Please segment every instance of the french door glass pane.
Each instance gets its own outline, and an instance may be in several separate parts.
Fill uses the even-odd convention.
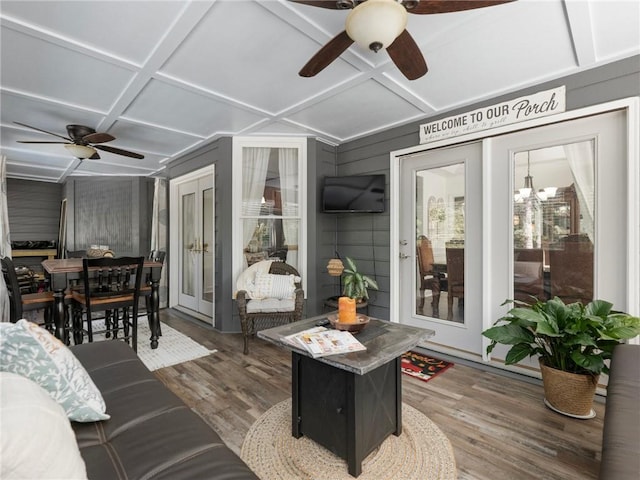
[[[416,271],[418,286],[416,309],[417,314],[464,323],[464,256],[465,226],[465,163],[457,163],[450,165],[416,171],[416,215],[415,222],[417,258]]]
[[[558,296],[566,303],[580,301],[585,304],[593,299],[594,273],[595,164],[593,140],[520,152],[514,155],[513,235],[514,255],[514,269],[513,288],[515,300],[531,303],[536,299],[544,300]]]
[[[192,258],[195,248],[195,226],[194,222],[195,216],[195,194],[191,193],[182,196],[182,264],[182,293],[191,296],[195,295],[195,288],[193,274],[194,263]]]
[[[203,276],[202,281],[203,288],[202,293],[202,299],[208,302],[213,302],[213,277],[214,259],[213,252],[214,248],[213,241],[213,223],[214,219],[213,210],[214,203],[213,192],[213,188],[203,190],[202,196],[202,210],[203,214],[202,219],[203,224],[202,226],[203,238],[201,247],[202,253],[202,260],[203,264],[202,273]]]

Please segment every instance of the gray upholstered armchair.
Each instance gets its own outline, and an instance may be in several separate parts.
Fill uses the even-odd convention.
[[[238,290],[236,294],[236,298],[244,341],[244,355],[249,353],[249,337],[254,335],[259,330],[300,320],[302,316],[304,301],[304,292],[301,286],[301,279],[296,269],[283,262],[267,260],[256,263],[249,268],[238,278]]]

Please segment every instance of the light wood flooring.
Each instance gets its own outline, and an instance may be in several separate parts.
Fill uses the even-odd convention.
[[[596,418],[589,420],[572,419],[552,412],[543,405],[542,386],[464,365],[457,364],[428,383],[403,375],[403,401],[424,413],[446,434],[453,446],[460,479],[510,480],[535,479],[580,480],[597,478],[600,461],[604,403],[595,402]],[[272,406],[290,396],[290,354],[284,350],[258,339],[251,341],[249,355],[242,355],[242,338],[240,334],[222,334],[189,320],[171,310],[162,310],[161,320],[207,347],[218,349],[217,354],[156,371],[156,375],[219,433],[232,450],[239,454],[243,439],[253,422]]]

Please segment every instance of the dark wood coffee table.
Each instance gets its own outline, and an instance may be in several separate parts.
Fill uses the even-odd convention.
[[[284,337],[313,327],[320,320],[327,317],[323,315],[257,332],[258,337],[286,348],[292,351],[292,435],[297,438],[305,435],[347,461],[349,474],[355,477],[361,474],[361,462],[392,433],[397,436],[402,433],[402,399],[400,358],[402,354],[434,335],[435,331],[412,327],[372,318],[369,325],[355,337],[367,347],[366,351],[322,357],[314,359],[302,348],[297,348],[285,341]]]

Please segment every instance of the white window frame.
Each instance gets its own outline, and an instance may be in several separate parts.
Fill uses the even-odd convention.
[[[233,137],[232,142],[232,267],[234,292],[237,279],[244,269],[244,245],[242,233],[241,209],[242,203],[242,151],[244,147],[271,148],[296,148],[298,152],[298,173],[299,177],[298,182],[299,207],[298,212],[299,225],[298,240],[298,264],[296,268],[301,275],[303,288],[306,296],[307,274],[307,200],[306,196],[307,188],[307,139],[303,137]]]

